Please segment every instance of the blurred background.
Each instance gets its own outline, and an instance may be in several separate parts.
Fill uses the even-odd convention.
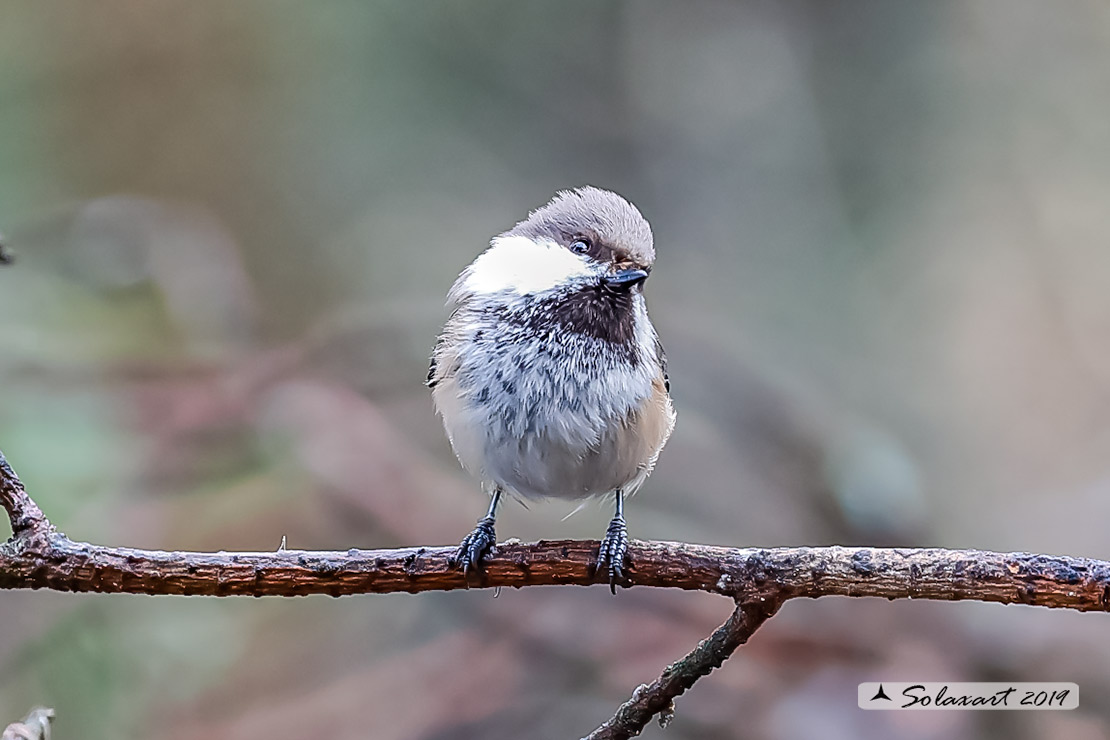
[[[654,226],[659,259],[647,295],[668,356],[679,425],[654,475],[627,508],[633,536],[732,545],[885,544],[1018,549],[1110,559],[1110,6],[1096,0],[929,2],[321,2],[154,3],[45,1],[0,7],[0,224],[19,260],[0,272],[0,445],[48,516],[75,540],[166,549],[255,549],[376,547],[456,544],[484,511],[485,498],[455,462],[422,383],[450,282],[485,244],[559,189],[591,182],[633,199]],[[0,595],[0,727],[40,703],[57,709],[56,738],[247,739],[269,738],[578,738],[728,616],[729,602],[707,595],[594,587],[308,599],[228,600],[6,592]],[[1011,606],[828,599],[791,603],[722,669],[683,696],[666,738],[1110,738],[1110,624],[1105,616]],[[1078,681],[1082,709],[1066,713],[863,712],[856,708],[856,683],[880,680]],[[500,537],[598,538],[610,508],[553,502],[503,509]]]

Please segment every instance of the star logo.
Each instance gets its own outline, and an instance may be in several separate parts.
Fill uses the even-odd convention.
[[[886,694],[882,684],[880,683],[877,693],[871,698],[871,702],[880,699],[890,701],[894,701]]]

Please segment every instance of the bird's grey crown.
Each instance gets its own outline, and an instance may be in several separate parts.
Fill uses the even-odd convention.
[[[533,239],[546,238],[567,246],[580,237],[589,238],[591,246],[590,255],[599,261],[612,262],[630,261],[644,267],[650,267],[654,261],[653,235],[649,224],[636,207],[616,193],[590,186],[558,192],[549,203],[531,212],[528,217],[506,232],[506,236],[523,236]]]

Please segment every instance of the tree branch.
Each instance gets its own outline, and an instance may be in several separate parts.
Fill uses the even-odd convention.
[[[1016,603],[1088,611],[1110,611],[1110,562],[1075,557],[968,550],[854,547],[729,548],[681,543],[632,541],[626,585],[698,590],[730,596],[737,602],[736,611],[717,631],[650,685],[639,689],[591,738],[626,738],[637,734],[656,713],[666,717],[673,699],[723,661],[788,599],[836,595]],[[22,588],[145,594],[284,596],[439,591],[473,587],[520,587],[538,585],[587,585],[607,583],[607,573],[595,574],[596,541],[542,541],[534,544],[504,543],[485,561],[482,572],[467,577],[449,562],[455,548],[408,548],[383,550],[239,552],[172,552],[101,546],[73,541],[53,528],[0,453],[0,502],[11,520],[13,538],[0,546],[0,590]]]
[[[661,726],[665,727],[673,716],[675,699],[691,687],[699,679],[717,668],[769,618],[777,611],[782,602],[779,598],[758,596],[739,601],[730,618],[685,657],[669,666],[652,684],[638,687],[629,700],[620,706],[614,716],[582,740],[626,740],[639,734],[655,715],[659,715]]]
[[[52,532],[52,528],[41,510],[27,494],[21,481],[10,466],[2,452],[0,452],[0,504],[7,513],[13,530],[13,537],[10,543],[22,539],[32,539],[36,535],[44,536]]]

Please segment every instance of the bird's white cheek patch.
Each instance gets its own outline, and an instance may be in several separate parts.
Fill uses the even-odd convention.
[[[510,291],[519,295],[544,292],[566,285],[570,281],[592,275],[589,267],[583,259],[557,243],[548,240],[536,241],[520,235],[494,238],[490,247],[467,268],[453,292],[458,295],[473,294],[488,294]]]

